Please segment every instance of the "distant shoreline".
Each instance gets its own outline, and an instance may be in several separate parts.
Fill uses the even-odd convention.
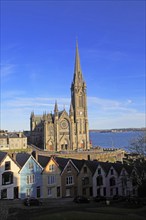
[[[117,129],[90,129],[89,132],[93,132],[104,133],[113,132],[111,133],[124,132],[128,132],[132,131],[130,132],[137,131],[146,131],[146,128],[121,128]]]

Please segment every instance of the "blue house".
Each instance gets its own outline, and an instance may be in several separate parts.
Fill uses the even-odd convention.
[[[41,174],[43,169],[42,167],[36,160],[32,155],[25,153],[18,153],[16,156],[16,160],[19,165],[21,168],[19,172],[20,176],[20,180],[19,197],[21,199],[23,199],[27,197],[33,197],[38,198],[42,197],[42,174]]]

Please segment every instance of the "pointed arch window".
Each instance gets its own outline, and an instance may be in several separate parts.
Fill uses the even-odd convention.
[[[112,177],[112,179],[111,177],[109,181],[110,185],[111,186],[115,186],[116,184],[116,182],[115,177]]]
[[[100,174],[98,177],[97,175],[96,182],[97,186],[99,186],[103,185],[103,178]]]

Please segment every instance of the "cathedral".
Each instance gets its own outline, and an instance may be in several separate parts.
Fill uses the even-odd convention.
[[[55,152],[66,151],[81,151],[90,149],[89,136],[88,116],[87,113],[87,103],[86,84],[83,78],[80,63],[80,59],[79,54],[78,45],[76,42],[76,48],[75,61],[73,81],[71,85],[71,100],[69,113],[65,110],[59,111],[57,103],[55,101],[54,112],[52,113],[40,115],[36,115],[32,111],[30,118],[30,125],[31,135],[30,139],[31,143],[42,149],[49,151]]]

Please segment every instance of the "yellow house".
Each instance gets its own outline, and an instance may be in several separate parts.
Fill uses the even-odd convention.
[[[66,161],[68,161],[67,159],[59,158],[55,158],[52,156],[51,158],[44,156],[38,156],[38,160],[40,164],[44,167],[44,169],[42,173],[43,188],[42,189],[42,197],[45,198],[60,198],[62,197],[61,180],[61,176],[60,174],[65,165]]]

